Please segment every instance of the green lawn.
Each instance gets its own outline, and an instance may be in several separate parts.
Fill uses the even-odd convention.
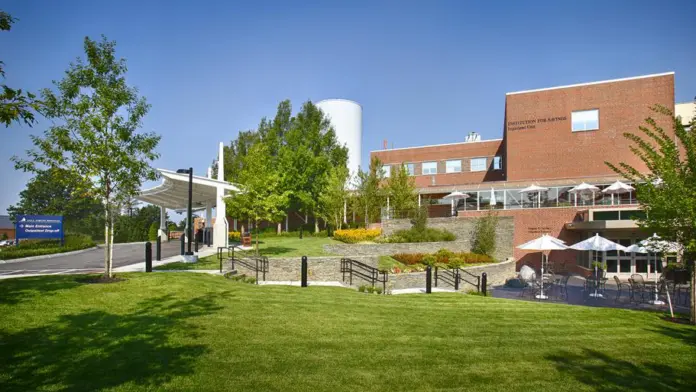
[[[125,391],[138,390],[215,391],[395,391],[399,390],[544,391],[696,391],[696,328],[669,323],[656,313],[514,301],[458,294],[382,296],[362,294],[342,288],[261,286],[232,282],[222,277],[199,274],[122,274],[128,281],[110,284],[78,284],[73,275],[0,280],[0,391]]]
[[[220,264],[216,254],[202,258],[198,258],[200,259],[195,263],[174,262],[154,267],[155,270],[219,270]]]

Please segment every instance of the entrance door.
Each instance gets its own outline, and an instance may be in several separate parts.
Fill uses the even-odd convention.
[[[648,278],[648,259],[646,254],[639,254],[627,253],[616,251],[610,251],[612,252],[607,252],[603,259],[607,266],[607,276],[610,277],[617,276],[622,279],[628,279],[633,273],[642,274],[644,278]],[[620,244],[624,246],[629,246],[641,240],[626,238],[608,238],[612,241]]]

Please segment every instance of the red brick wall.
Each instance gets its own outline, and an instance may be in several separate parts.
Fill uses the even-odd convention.
[[[623,136],[623,132],[638,132],[638,126],[643,125],[645,117],[654,116],[649,106],[660,104],[670,108],[674,108],[674,74],[661,76],[606,83],[507,95],[505,116],[506,166],[507,181],[601,176],[614,174],[603,162],[626,162],[640,169],[646,169],[629,149],[629,143]],[[599,129],[594,131],[571,132],[571,111],[599,109]],[[530,129],[513,130],[520,121],[536,121]],[[669,124],[658,117],[664,127]],[[565,118],[550,121],[553,118]]]
[[[9,240],[10,239],[14,239],[15,237],[15,230],[13,229],[0,229],[0,238],[2,238],[4,233],[5,234],[6,234]]]
[[[473,184],[485,181],[501,181],[505,179],[503,170],[492,170],[493,156],[502,156],[504,151],[501,139],[481,142],[463,143],[426,147],[376,151],[371,152],[371,158],[376,156],[386,165],[399,165],[403,163],[415,163],[415,179],[417,187],[424,188],[431,186],[438,186],[458,184]],[[470,172],[470,158],[487,157],[488,171]],[[445,160],[462,159],[462,173],[445,173]],[[438,175],[422,175],[422,162],[430,162],[433,161],[438,162]],[[435,177],[434,185],[431,177]]]

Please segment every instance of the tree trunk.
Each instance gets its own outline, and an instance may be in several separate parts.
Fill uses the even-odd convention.
[[[279,222],[277,225],[277,234],[281,234],[282,232],[282,224]]]
[[[109,222],[110,222],[109,218],[108,207],[105,212],[105,237],[104,235],[105,242],[104,253],[105,251],[104,258],[104,277],[110,277],[109,264],[109,242],[111,237],[109,230]]]
[[[690,298],[690,320],[691,324],[696,325],[696,260],[693,253],[689,253],[684,255],[689,258],[688,262],[690,265],[691,279]]]
[[[319,233],[319,225],[317,217],[315,217],[315,233]]]
[[[111,218],[110,223],[110,227],[109,232],[110,230],[109,252],[109,277],[112,277],[113,273],[113,254],[114,232],[114,215],[112,212],[110,215]]]
[[[365,219],[364,217],[365,223],[365,227],[367,230],[368,224],[368,208],[366,205],[365,210]]]
[[[256,236],[255,237],[256,247],[256,254],[258,257],[259,253],[259,222],[257,219],[255,222]]]

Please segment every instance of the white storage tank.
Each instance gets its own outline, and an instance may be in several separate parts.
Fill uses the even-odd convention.
[[[357,173],[360,166],[362,153],[361,149],[362,143],[362,107],[356,102],[344,99],[328,99],[317,102],[316,106],[322,110],[325,115],[331,122],[336,134],[339,143],[347,146],[348,150],[348,167],[352,177]]]

